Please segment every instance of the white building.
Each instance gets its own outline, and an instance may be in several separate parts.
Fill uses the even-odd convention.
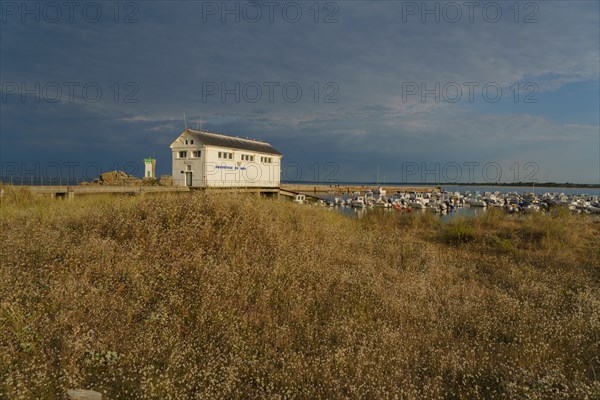
[[[226,187],[280,187],[280,171],[282,154],[268,143],[254,140],[195,130],[188,128],[170,145],[172,152],[172,173],[174,185],[197,187],[209,187],[213,186]]]
[[[156,165],[156,159],[150,158],[146,158],[142,161],[144,161],[144,167],[145,165],[144,174],[144,178],[154,178],[156,177],[155,173]]]

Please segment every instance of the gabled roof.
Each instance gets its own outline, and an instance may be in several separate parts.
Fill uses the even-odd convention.
[[[217,146],[236,149],[258,152],[277,155],[283,155],[281,153],[268,143],[260,141],[221,134],[195,130],[187,128],[185,133],[204,144],[210,146]]]

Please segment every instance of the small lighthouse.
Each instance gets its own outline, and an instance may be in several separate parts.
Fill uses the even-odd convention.
[[[156,159],[152,158],[146,158],[143,160],[145,165],[144,172],[144,178],[155,178]]]

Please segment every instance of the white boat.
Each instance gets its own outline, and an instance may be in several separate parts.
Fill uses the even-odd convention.
[[[378,200],[383,198],[387,194],[386,190],[382,187],[378,187],[373,193],[374,197]]]
[[[391,207],[391,204],[388,202],[387,202],[380,198],[381,199],[376,200],[373,205],[376,207],[389,208]]]
[[[307,202],[306,199],[305,195],[301,194],[297,194],[294,200],[293,200],[294,202],[299,204],[303,204]]]
[[[523,211],[526,213],[538,212],[540,209],[540,207],[538,205],[534,204],[529,204],[523,208]]]
[[[595,214],[600,214],[600,205],[597,204],[599,203],[596,203],[591,205],[587,208],[588,213],[589,212]]]
[[[424,209],[427,207],[425,202],[422,202],[422,201],[418,199],[408,200],[408,206],[415,209]]]
[[[362,208],[366,207],[366,205],[364,197],[360,196],[355,196],[351,201],[351,206],[357,208]]]
[[[471,205],[469,206],[482,207],[487,207],[487,203],[483,200],[480,198],[472,198],[468,200],[467,199],[467,204]]]

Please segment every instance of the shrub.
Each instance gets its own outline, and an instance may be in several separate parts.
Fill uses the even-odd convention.
[[[445,232],[445,238],[448,243],[455,244],[462,244],[471,242],[476,239],[476,233],[474,228],[469,222],[464,219],[460,218],[456,218],[455,220],[448,223],[445,227],[444,234]]]

